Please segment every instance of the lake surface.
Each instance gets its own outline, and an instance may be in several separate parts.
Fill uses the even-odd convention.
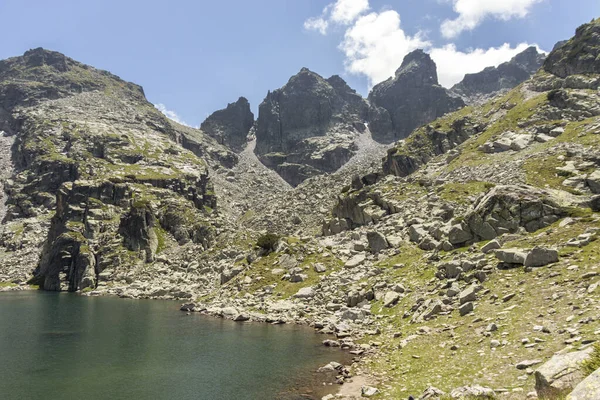
[[[36,399],[53,400],[82,398],[87,400],[102,399],[208,399],[212,400],[271,399],[299,399],[320,398],[321,393],[310,392],[320,381],[313,371],[318,367],[344,357],[340,350],[330,350],[320,345],[323,338],[305,327],[254,323],[240,323],[180,312],[178,302],[150,300],[136,300],[102,297],[90,297],[37,291],[0,293],[0,399]]]

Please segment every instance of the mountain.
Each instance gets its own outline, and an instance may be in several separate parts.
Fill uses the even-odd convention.
[[[263,101],[246,147],[236,154],[210,137],[245,139],[247,109],[242,99],[240,113],[217,113],[205,131],[183,127],[167,119],[146,101],[140,87],[52,52],[39,49],[0,63],[1,123],[5,134],[0,137],[0,169],[6,202],[0,233],[0,290],[26,290],[36,283],[46,290],[72,290],[84,295],[113,295],[130,298],[178,299],[185,302],[180,309],[233,320],[306,324],[322,335],[324,345],[352,352],[351,365],[328,364],[319,369],[319,384],[340,383],[353,398],[377,393],[378,398],[570,398],[597,398],[600,319],[600,99],[599,18],[578,28],[574,37],[554,49],[537,72],[504,94],[466,108],[436,83],[435,66],[422,51],[408,55],[398,73],[364,100],[337,77],[325,79],[305,68]],[[395,131],[410,116],[416,126],[407,136]],[[219,135],[231,127],[242,127],[230,135]],[[404,137],[390,146],[379,142]],[[409,98],[420,107],[406,106]]]
[[[391,132],[380,128],[374,131],[374,136],[384,141],[403,139],[416,128],[435,119],[464,106],[464,102],[460,99],[452,96],[448,91],[439,85],[437,75],[437,67],[429,55],[420,50],[415,50],[407,55],[393,77],[374,86],[368,97],[369,102],[380,109],[384,115],[388,116],[391,121]]]
[[[452,87],[451,91],[461,97],[468,104],[487,99],[513,88],[533,75],[543,64],[545,56],[537,51],[537,48],[532,46],[518,54],[509,61],[501,64],[497,67],[488,67],[478,73],[470,74],[466,74],[462,81]]]
[[[18,250],[2,260],[5,266],[24,265],[36,266],[33,280],[46,290],[79,290],[96,287],[128,271],[136,264],[152,261],[166,245],[162,237],[169,231],[176,243],[193,242],[208,248],[214,236],[211,213],[217,206],[208,174],[208,167],[230,159],[229,151],[210,139],[168,120],[146,100],[141,86],[123,81],[114,75],[77,62],[59,53],[35,48],[18,57],[0,62],[0,125],[5,132],[4,143],[12,146],[11,160],[3,160],[7,165],[4,184],[6,206],[3,213],[4,245]],[[36,233],[30,242],[23,235],[30,231]],[[181,147],[192,142],[195,153]],[[22,272],[25,277],[30,272],[25,268]]]
[[[240,97],[235,103],[231,103],[224,109],[213,112],[201,125],[200,129],[219,143],[231,149],[236,152],[240,152],[246,147],[247,141],[247,137],[254,123],[254,115],[251,111],[249,102],[246,98]]]
[[[364,130],[369,107],[366,101],[337,76],[326,79],[304,67],[299,73],[295,75],[281,88],[269,93],[259,108],[259,114],[256,125],[256,153],[264,164],[275,170],[290,184],[297,185],[309,177],[337,170],[351,158],[356,148],[354,141],[358,134]]]

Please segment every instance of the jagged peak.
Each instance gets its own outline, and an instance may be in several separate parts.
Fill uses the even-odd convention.
[[[405,56],[401,65],[395,72],[395,79],[403,79],[412,80],[416,86],[427,85],[438,85],[437,66],[428,53],[426,53],[420,48],[409,53]]]

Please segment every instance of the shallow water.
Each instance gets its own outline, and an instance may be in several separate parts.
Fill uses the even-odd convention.
[[[344,359],[341,351],[324,348],[321,344],[323,337],[304,327],[285,325],[275,326],[257,323],[240,323],[180,312],[178,302],[147,300],[135,300],[104,297],[84,297],[75,295],[41,292],[0,292],[0,398],[5,400],[20,399],[173,399],[201,399],[220,400],[321,398],[313,390],[320,382],[313,370],[331,361]]]

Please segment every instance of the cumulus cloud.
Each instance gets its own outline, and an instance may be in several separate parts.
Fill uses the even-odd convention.
[[[371,85],[384,80],[393,75],[394,71],[399,67],[405,55],[418,48],[430,47],[431,43],[423,39],[420,34],[413,36],[407,35],[400,27],[400,16],[396,11],[388,10],[380,13],[374,12],[359,18],[346,32],[340,47],[346,58],[346,68],[348,72],[356,74],[363,74],[368,77]]]
[[[156,104],[154,104],[155,108],[156,108],[167,117],[172,120],[182,125],[188,126],[192,127],[191,126],[181,119],[181,117],[174,111],[167,109],[167,108],[164,104],[160,103]]]
[[[304,23],[304,29],[316,31],[324,35],[326,34],[328,29],[331,24],[347,25],[352,23],[358,17],[369,9],[369,0],[338,0],[334,3],[330,4],[324,8],[322,14],[318,17],[312,17],[307,19]]]
[[[465,74],[478,72],[489,66],[496,66],[507,61],[530,45],[522,42],[514,47],[507,43],[497,47],[460,50],[453,44],[448,44],[442,47],[436,46],[421,32],[411,35],[406,33],[402,27],[400,14],[394,10],[387,10],[365,14],[365,10],[370,9],[367,1],[349,11],[340,11],[340,15],[354,16],[353,21],[347,25],[344,37],[339,46],[345,57],[345,70],[352,74],[364,75],[368,78],[370,87],[392,76],[408,53],[420,47],[431,54],[432,59],[436,62],[440,84],[446,87],[450,87],[462,80]],[[339,0],[325,8],[323,22],[321,33],[326,34],[328,22],[337,7],[343,1]],[[464,0],[451,0],[458,4]],[[488,3],[487,0],[481,0],[481,3]],[[506,0],[509,4],[514,0]],[[536,0],[525,0],[530,2]]]
[[[533,6],[544,0],[452,0],[454,11],[459,14],[457,18],[443,21],[441,27],[441,31],[444,37],[449,38],[457,37],[461,33],[466,30],[472,30],[480,24],[486,17],[491,17],[503,20],[508,20],[512,18],[524,18],[530,11]]]
[[[530,44],[525,43],[521,43],[514,47],[506,43],[498,47],[493,47],[486,49],[472,49],[466,52],[459,51],[454,44],[449,44],[440,48],[433,48],[429,50],[432,58],[437,65],[439,81],[442,86],[450,87],[462,80],[465,74],[478,72],[489,66],[497,66],[502,63],[507,61],[530,46]]]

